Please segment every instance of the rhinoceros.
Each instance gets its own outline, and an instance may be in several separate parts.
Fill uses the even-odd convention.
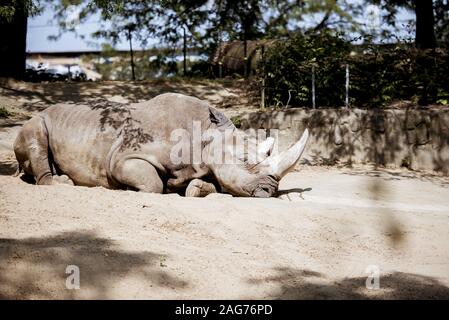
[[[19,166],[27,175],[32,175],[38,185],[67,184],[85,186],[101,186],[111,189],[126,189],[154,193],[183,193],[187,196],[202,196],[219,191],[236,196],[259,197],[271,197],[277,192],[279,182],[285,174],[295,167],[305,147],[309,135],[306,129],[299,141],[282,153],[270,154],[275,139],[269,138],[252,149],[237,154],[233,147],[222,147],[223,143],[244,136],[224,114],[198,98],[175,93],[165,93],[144,102],[125,105],[111,102],[96,102],[85,105],[59,104],[49,107],[26,122],[15,140],[14,150]],[[197,148],[200,156],[200,161],[192,161],[191,151],[188,145],[192,140],[173,140],[173,132],[183,131],[189,136],[193,136],[196,122],[202,131],[212,130],[229,133],[222,138],[201,137]],[[187,150],[189,161],[173,161],[173,155],[179,155],[178,149]],[[254,163],[248,162],[248,153],[256,153],[260,160]],[[218,153],[235,161],[213,161]]]

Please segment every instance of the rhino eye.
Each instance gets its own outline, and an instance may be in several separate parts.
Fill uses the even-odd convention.
[[[278,187],[278,182],[273,176],[269,175],[259,179],[256,183],[255,187],[252,194],[257,197],[268,197],[275,193],[277,191]]]

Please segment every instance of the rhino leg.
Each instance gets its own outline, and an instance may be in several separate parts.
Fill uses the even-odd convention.
[[[145,160],[139,159],[127,159],[118,162],[114,167],[112,174],[115,180],[124,185],[143,192],[156,193],[163,193],[163,183],[155,167]]]
[[[217,191],[215,187],[212,183],[209,183],[199,179],[194,179],[188,185],[185,193],[186,197],[204,197],[212,193],[216,193]]]
[[[63,184],[74,185],[73,179],[72,181],[67,175],[53,175],[53,180],[58,184]]]
[[[14,151],[19,164],[26,174],[34,176],[37,184],[40,185],[68,184],[73,184],[73,182],[68,176],[53,176],[51,168],[52,164],[49,159],[48,134],[46,126],[43,119],[39,117],[34,117],[23,126],[14,144]]]

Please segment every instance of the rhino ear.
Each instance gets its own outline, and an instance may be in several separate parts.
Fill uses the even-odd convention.
[[[231,128],[233,127],[233,123],[221,112],[215,109],[216,108],[209,107],[209,117],[211,122],[215,124],[216,124],[217,128],[224,129]]]
[[[275,139],[272,137],[268,137],[267,139],[259,144],[257,150],[260,155],[269,156],[274,146]]]

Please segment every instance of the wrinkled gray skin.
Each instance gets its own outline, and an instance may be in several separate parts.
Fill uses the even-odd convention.
[[[160,95],[146,102],[124,106],[114,103],[106,102],[89,105],[53,105],[25,123],[14,143],[14,150],[21,169],[27,174],[34,176],[37,185],[70,184],[85,186],[101,186],[112,189],[130,189],[154,193],[185,192],[187,196],[204,196],[217,190],[241,196],[269,197],[277,191],[278,183],[283,174],[273,173],[272,164],[268,159],[255,167],[250,168],[243,160],[235,164],[215,164],[210,160],[215,144],[222,142],[213,140],[202,141],[201,152],[203,160],[202,164],[173,164],[170,158],[170,152],[177,141],[171,141],[170,137],[173,130],[182,128],[192,133],[192,121],[200,121],[203,133],[206,129],[232,129],[236,134],[241,134],[223,114],[197,98],[170,93]]]

